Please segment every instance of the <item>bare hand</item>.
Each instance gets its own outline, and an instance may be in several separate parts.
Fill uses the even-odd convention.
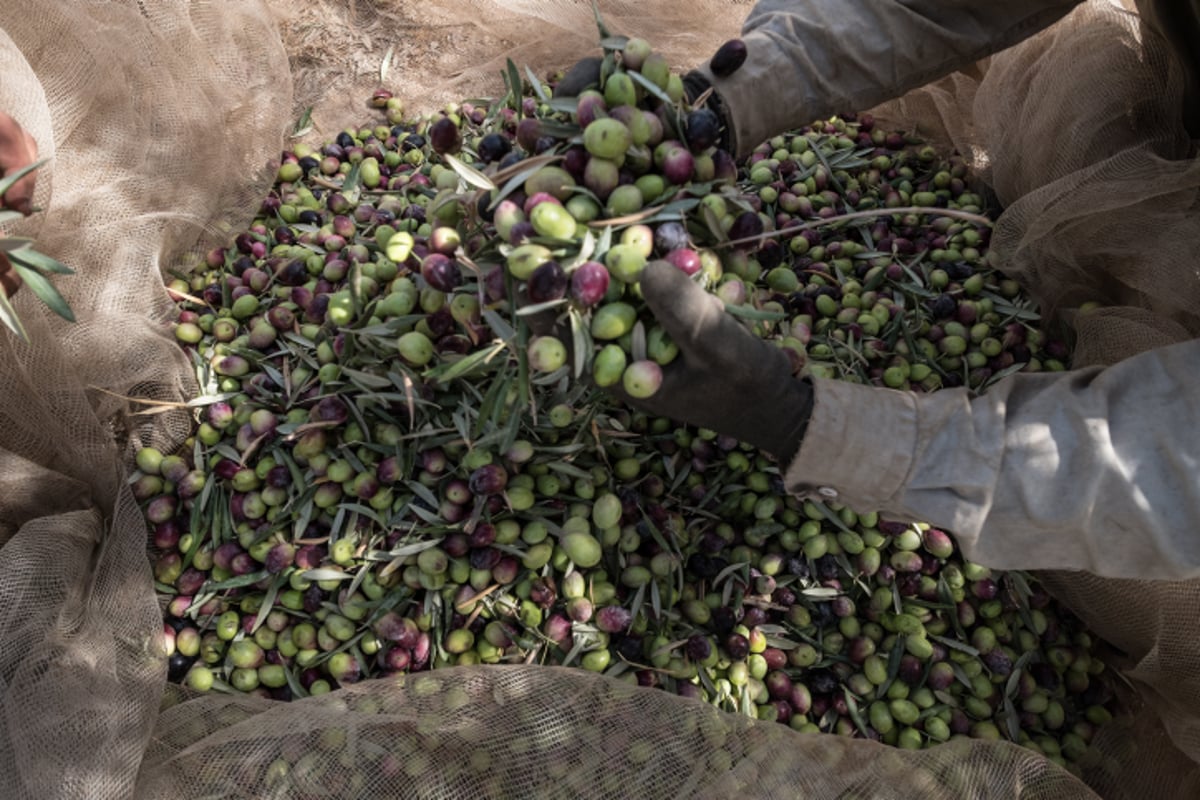
[[[25,168],[37,160],[37,145],[32,136],[26,131],[8,113],[0,112],[0,177]],[[12,209],[26,215],[33,213],[32,201],[36,179],[36,172],[31,172],[19,180],[0,199],[0,207]],[[0,252],[0,290],[10,297],[19,289],[21,282],[5,256]]]

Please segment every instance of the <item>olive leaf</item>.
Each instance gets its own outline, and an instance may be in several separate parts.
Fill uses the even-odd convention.
[[[446,154],[442,156],[449,165],[465,182],[482,190],[491,191],[497,188],[491,179],[478,170],[451,154]]]
[[[781,321],[787,318],[787,314],[783,312],[773,312],[751,308],[746,306],[742,306],[726,303],[725,310],[732,315],[737,317],[754,321]],[[840,526],[845,530],[849,530],[844,525]]]
[[[526,64],[525,72],[529,80],[529,82],[536,96],[541,103],[549,103],[550,97],[544,87],[530,67]]]
[[[623,50],[630,38],[621,34],[615,36],[606,36],[601,39],[599,43],[602,48],[606,50],[617,51]]]
[[[592,0],[592,8],[600,39],[602,40],[610,38],[612,35],[602,18],[597,0]]]
[[[556,112],[572,115],[576,115],[578,104],[576,98],[564,97],[552,97],[544,102],[550,109]]]
[[[28,334],[12,306],[10,301],[4,292],[0,290],[0,320],[11,330],[25,342],[29,342]]]
[[[512,108],[517,111],[521,111],[521,104],[523,93],[523,85],[519,70],[511,58],[506,58],[506,71],[505,78],[512,101]]]
[[[21,237],[9,236],[11,237],[0,237],[0,253],[9,253],[29,246],[33,243],[32,239]]]
[[[312,116],[313,106],[308,106],[294,125],[291,135],[292,138],[299,138],[304,136],[313,130]]]
[[[488,207],[489,210],[495,209],[500,203],[520,187],[534,174],[542,167],[561,159],[561,156],[549,154],[525,160],[508,169],[514,171],[503,170],[495,174],[494,179],[507,181],[492,200]]]
[[[9,175],[5,175],[0,181],[0,197],[2,197],[21,179],[47,163],[47,159],[42,159],[20,169]]]
[[[571,309],[569,315],[572,331],[573,357],[573,376],[577,379],[582,375],[585,368],[591,361],[593,342],[589,329],[583,318],[582,313],[577,309]]]
[[[635,83],[639,84],[649,93],[662,102],[669,105],[673,103],[669,95],[656,84],[637,71],[628,71],[627,73]]]
[[[544,311],[559,307],[567,303],[566,297],[525,306],[516,311],[517,317],[524,317],[534,315]]]
[[[384,56],[380,65],[379,78],[381,84],[386,82],[388,73],[391,65],[394,53],[394,46],[389,46]]]

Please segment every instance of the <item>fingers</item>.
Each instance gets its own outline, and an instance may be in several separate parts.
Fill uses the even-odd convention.
[[[6,175],[23,168],[35,162],[37,157],[37,148],[35,140],[8,114],[0,112],[0,173]],[[18,181],[14,185],[0,200],[0,204],[26,214],[32,213],[32,201],[36,179],[36,173],[31,173]]]
[[[12,297],[21,286],[21,281],[15,270],[12,269],[9,261],[5,255],[0,252],[0,292],[3,292],[6,297]]]
[[[657,320],[681,349],[692,349],[711,331],[716,330],[724,321],[726,315],[719,299],[707,292],[679,269],[664,261],[653,261],[646,266],[640,279],[643,297]]]
[[[602,59],[598,57],[587,57],[579,61],[565,74],[563,78],[556,86],[553,93],[553,97],[576,97],[588,88],[599,88]]]

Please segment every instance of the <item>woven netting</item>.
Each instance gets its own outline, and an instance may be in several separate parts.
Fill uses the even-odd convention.
[[[163,273],[247,222],[274,175],[274,162],[299,109],[313,106],[318,137],[359,121],[385,53],[393,48],[388,84],[416,109],[497,91],[504,56],[544,73],[595,49],[590,4],[583,2],[314,2],[77,0],[56,4],[1,0],[0,105],[32,132],[51,164],[40,172],[36,202],[46,210],[14,229],[78,271],[57,281],[80,320],[71,326],[46,313],[27,290],[15,301],[33,344],[0,332],[0,798],[255,797],[1026,797],[1200,797],[1200,585],[1106,581],[1078,575],[1044,575],[1060,598],[1129,657],[1126,713],[1101,731],[1083,767],[1086,786],[1033,752],[1002,742],[958,741],[917,752],[761,723],[662,692],[638,689],[581,671],[533,667],[457,668],[395,681],[371,681],[287,704],[246,696],[189,696],[168,686],[143,518],[124,482],[123,455],[146,443],[170,451],[191,425],[185,411],[133,417],[123,396],[183,401],[195,392],[189,368],[170,336]],[[992,249],[1003,267],[1078,331],[1076,363],[1104,363],[1196,333],[1199,165],[1179,122],[1182,80],[1166,49],[1131,16],[1092,2],[1050,30],[980,66],[878,111],[901,124],[944,137],[970,155],[1005,206]],[[605,3],[611,28],[648,37],[682,69],[737,31],[749,3]],[[1087,300],[1107,308],[1073,314]]]

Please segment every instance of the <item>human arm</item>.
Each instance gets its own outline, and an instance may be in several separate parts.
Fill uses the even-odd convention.
[[[1200,411],[1195,365],[1200,361],[1200,340],[1146,352],[1109,367],[1068,372],[1014,375],[975,398],[962,388],[923,395],[818,379],[813,381],[814,406],[800,450],[785,471],[788,490],[806,495],[834,497],[853,508],[877,510],[900,519],[923,520],[951,530],[968,558],[998,569],[1069,569],[1115,578],[1179,579],[1200,576]]]
[[[625,400],[647,412],[714,429],[768,451],[780,462],[788,491],[806,497],[831,499],[861,511],[879,511],[895,519],[925,521],[953,532],[967,557],[996,569],[1081,569],[1105,577],[1172,579],[1200,576],[1200,384],[1195,365],[1200,362],[1200,339],[1147,352],[1103,369],[1013,375],[976,397],[963,388],[920,394],[817,378],[796,378],[779,349],[751,335],[700,286],[669,264],[655,261],[647,266],[640,283],[647,303],[681,352],[664,370],[663,386],[647,400]]]
[[[736,157],[746,156],[753,147],[777,134],[840,112],[865,110],[946,75],[1016,43],[1055,22],[1078,4],[1079,0],[1011,0],[1002,3],[955,0],[759,0],[746,19],[741,32],[748,52],[744,64],[727,77],[716,77],[707,63],[688,74],[689,93],[694,96],[711,85],[728,131],[727,147]]]

